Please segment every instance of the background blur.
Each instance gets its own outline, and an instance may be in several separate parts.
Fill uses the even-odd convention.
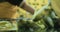
[[[15,32],[60,32],[60,29],[56,29],[54,26],[54,25],[57,26],[55,24],[57,20],[55,19],[58,18],[55,13],[51,7],[51,5],[50,5],[45,9],[41,9],[43,10],[45,10],[40,13],[37,13],[39,14],[35,17],[35,21],[29,20],[30,18],[31,20],[33,15],[30,13],[26,11],[21,8],[19,8],[20,12],[19,10],[19,15],[23,17],[23,19],[19,21],[23,21],[19,23],[15,22],[13,24],[14,26],[11,25],[11,23],[3,21],[4,22],[0,22],[0,26],[1,24],[0,28],[1,32],[3,31],[3,32],[7,31],[8,32],[12,32],[10,31]],[[39,12],[41,8],[48,4],[48,0],[26,0],[26,3],[31,6],[31,7],[35,9],[35,14],[38,10]],[[29,19],[24,19],[24,18],[28,18]],[[41,17],[43,18],[40,18]],[[54,23],[54,21],[55,21],[55,22]],[[18,26],[17,27],[17,25],[18,25]]]

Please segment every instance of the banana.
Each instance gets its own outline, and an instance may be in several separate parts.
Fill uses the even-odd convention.
[[[51,0],[51,3],[52,7],[59,18],[60,18],[60,0]]]

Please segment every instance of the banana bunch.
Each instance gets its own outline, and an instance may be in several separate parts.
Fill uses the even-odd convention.
[[[8,30],[12,28],[14,26],[10,25],[12,24],[6,21],[1,21],[0,24],[0,30]]]
[[[31,25],[33,26],[36,25],[42,29],[44,29],[45,28],[45,25],[48,25],[47,23],[49,23],[50,26],[54,27],[54,24],[53,21],[51,17],[52,16],[53,18],[56,17],[55,13],[51,10],[51,6],[49,6],[49,4],[48,4],[48,0],[31,0],[29,1],[29,0],[26,0],[26,3],[35,9],[35,12],[34,15],[31,15],[31,14],[27,15],[32,18],[33,20],[37,22],[33,22],[31,23],[31,21],[28,23],[28,25],[26,24],[28,26],[30,27]],[[25,17],[28,17],[26,16],[26,11],[20,8],[20,14],[25,16]],[[32,29],[33,30],[31,27],[30,30]],[[52,12],[49,11],[52,11]],[[50,14],[50,13],[52,13]],[[32,16],[34,16],[32,17]],[[46,22],[48,22],[46,23]],[[21,12],[22,12],[22,13]],[[41,20],[42,19],[42,20]]]
[[[43,20],[36,22],[34,22],[31,20],[26,19],[26,22],[25,19],[23,21],[23,19],[19,21],[18,24],[18,28],[19,26],[18,31],[21,32],[37,32],[39,30],[40,32],[40,30],[45,28],[45,25],[41,22],[43,22]]]

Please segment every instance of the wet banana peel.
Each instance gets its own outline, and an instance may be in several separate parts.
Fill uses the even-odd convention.
[[[20,16],[21,15],[25,16],[26,17],[30,17],[31,14],[27,12],[21,8],[10,4],[11,3],[5,2],[1,3],[0,4],[0,18],[16,18]],[[17,11],[18,10],[20,11]]]
[[[59,18],[60,18],[60,0],[51,0],[52,7]]]
[[[16,11],[17,11],[18,7],[10,4],[11,3],[5,2],[1,3],[0,4],[0,18],[17,18],[18,15]]]

